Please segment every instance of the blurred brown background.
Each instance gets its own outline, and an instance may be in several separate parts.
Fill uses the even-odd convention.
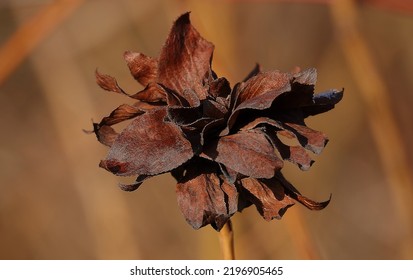
[[[316,200],[325,200],[333,193],[331,204],[322,212],[311,212],[299,204],[290,209],[281,221],[264,222],[253,206],[233,217],[237,259],[413,259],[413,217],[411,166],[413,155],[412,107],[413,103],[413,13],[409,6],[397,6],[398,1],[335,1],[253,1],[81,0],[65,1],[37,0],[0,0],[0,150],[0,259],[221,259],[217,232],[209,227],[194,231],[183,219],[176,204],[174,180],[167,174],[146,181],[137,192],[123,193],[116,185],[121,180],[97,166],[107,149],[99,144],[94,136],[84,134],[82,129],[91,129],[91,118],[97,121],[123,102],[129,102],[127,98],[104,92],[95,84],[94,72],[96,68],[117,78],[122,87],[132,93],[141,88],[130,75],[122,56],[125,50],[139,51],[151,56],[157,56],[174,20],[185,11],[191,11],[191,21],[204,37],[215,44],[213,67],[219,76],[226,76],[233,85],[244,77],[258,61],[265,69],[292,70],[295,66],[318,68],[317,91],[345,87],[345,97],[334,110],[308,120],[309,127],[326,132],[331,141],[309,171],[303,172],[288,163],[283,174],[305,195]]]

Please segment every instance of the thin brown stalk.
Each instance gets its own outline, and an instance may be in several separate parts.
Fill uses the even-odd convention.
[[[98,172],[94,172],[92,168],[97,168],[96,155],[101,153],[98,146],[94,145],[94,140],[83,133],[81,129],[90,126],[89,119],[91,115],[97,114],[92,94],[86,94],[89,90],[77,63],[76,54],[73,50],[74,45],[67,33],[63,31],[56,34],[56,39],[48,42],[32,56],[32,65],[42,89],[40,92],[42,100],[46,102],[50,118],[47,124],[49,128],[56,132],[55,140],[61,149],[59,156],[67,165],[65,171],[71,180],[70,187],[77,196],[78,200],[73,202],[82,210],[88,237],[90,249],[89,253],[91,257],[98,259],[132,259],[141,258],[139,241],[133,230],[133,217],[123,194],[112,187],[116,185],[116,178],[109,179]]]
[[[413,180],[411,171],[407,157],[407,150],[404,142],[402,133],[399,127],[393,112],[390,107],[391,101],[388,94],[384,80],[380,75],[375,64],[367,43],[358,28],[357,24],[358,14],[356,2],[353,0],[343,0],[339,1],[334,1],[331,7],[331,12],[333,20],[337,30],[339,39],[347,61],[364,102],[370,127],[390,190],[392,196],[399,215],[406,225],[407,236],[406,241],[403,245],[403,250],[406,258],[411,258],[413,251],[413,242],[412,238],[413,228],[413,217],[411,213],[410,201],[413,201]]]
[[[223,255],[223,259],[228,260],[235,260],[234,243],[234,234],[231,220],[228,220],[226,224],[224,226],[219,233],[220,242],[221,250]]]
[[[311,236],[308,225],[303,217],[302,211],[298,207],[294,209],[289,209],[287,218],[285,218],[285,222],[287,226],[287,229],[294,245],[299,259],[321,259],[321,257],[318,249],[315,245],[313,238]]]
[[[85,0],[62,0],[60,1],[54,1],[50,4],[39,10],[39,12],[25,22],[17,29],[0,49],[0,60],[2,64],[0,68],[0,86],[9,76],[40,43],[78,8]]]

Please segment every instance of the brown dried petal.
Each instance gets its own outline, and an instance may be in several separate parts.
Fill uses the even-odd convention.
[[[107,91],[115,92],[123,94],[126,94],[122,88],[120,88],[115,78],[111,76],[104,74],[99,73],[97,69],[95,72],[96,80],[97,84],[103,89]]]
[[[124,54],[124,58],[126,61],[132,75],[139,83],[146,87],[148,84],[156,81],[157,73],[158,69],[158,63],[157,59],[149,57],[141,53],[132,52],[127,50]]]
[[[217,131],[222,129],[222,128],[225,124],[225,119],[221,118],[221,119],[210,120],[209,122],[205,124],[200,135],[200,143],[202,146],[205,145],[209,135],[214,135],[214,132],[217,132]],[[215,133],[216,136],[217,133]]]
[[[326,112],[334,108],[337,103],[342,99],[344,90],[339,91],[339,90],[332,89],[325,92],[317,94],[313,96],[313,101],[311,105],[303,108],[304,116],[305,117],[315,115]]]
[[[178,94],[183,92],[186,89],[191,89],[195,91],[200,100],[206,99],[207,93],[203,85],[203,79],[208,76],[214,45],[202,38],[196,29],[191,25],[188,12],[179,17],[175,22],[163,48],[159,57],[158,74],[158,82],[166,87],[171,89]]]
[[[306,126],[292,123],[286,123],[286,128],[294,133],[302,146],[316,154],[320,154],[324,148],[328,141],[327,136],[323,133],[312,129]]]
[[[331,194],[330,197],[327,201],[319,202],[314,201],[306,197],[301,195],[299,191],[289,182],[285,179],[281,172],[277,172],[276,176],[275,177],[281,184],[284,187],[285,191],[290,197],[299,202],[311,210],[321,210],[325,208],[329,203],[331,199]]]
[[[244,175],[256,178],[270,178],[274,176],[275,171],[280,170],[283,166],[283,161],[281,160],[275,155],[273,147],[262,133],[251,131],[240,131],[239,133],[225,136],[220,138],[216,144],[212,144],[205,148],[203,156],[210,158]]]
[[[275,147],[278,151],[283,159],[287,160],[297,165],[300,169],[305,171],[309,169],[314,162],[303,147],[296,145],[282,143],[283,136],[284,137],[290,140],[297,140],[296,136],[291,132],[286,130],[276,131],[270,128],[266,130],[266,134]]]
[[[103,126],[99,126],[99,124],[95,123],[93,124],[94,130],[94,132],[99,142],[105,145],[110,147],[114,142],[116,139],[118,135],[118,134],[112,127],[104,125]]]
[[[302,112],[301,119],[306,118],[309,116],[320,114],[330,110],[334,108],[337,103],[342,99],[343,95],[343,90],[339,91],[334,89],[321,93],[314,95],[314,85],[303,84],[293,81],[291,92],[287,92],[279,96],[272,106],[272,110],[275,112],[290,111],[294,109],[298,109]],[[308,82],[312,81],[308,76],[307,78],[311,81],[302,81],[304,82]]]
[[[268,91],[258,96],[246,100],[237,107],[236,108],[231,116],[231,118],[232,118],[236,117],[241,110],[248,109],[262,110],[270,108],[275,99],[281,94],[283,93],[285,88],[284,89]]]
[[[181,130],[176,124],[163,122],[166,115],[166,109],[162,109],[150,111],[134,119],[121,133],[113,144],[105,160],[101,161],[101,167],[106,169],[117,175],[127,176],[132,175],[154,175],[169,171],[189,160],[193,155],[193,151],[190,143],[184,136]]]
[[[237,101],[239,93],[240,93],[240,90],[244,85],[246,83],[242,82],[240,83],[236,83],[231,92],[229,98],[229,111],[233,111]]]
[[[319,202],[317,202],[299,194],[296,194],[296,197],[292,197],[296,200],[311,210],[321,210],[325,208],[330,203],[331,199],[331,194],[330,197],[327,201]]]
[[[149,103],[144,101],[140,101],[138,100],[133,104],[133,108],[134,107],[146,112],[151,110],[158,109],[165,106],[165,103],[161,102],[157,102]]]
[[[146,112],[128,104],[123,104],[111,112],[111,113],[108,117],[104,117],[99,124],[101,126],[106,125],[110,126],[135,117],[144,113]]]
[[[213,80],[210,84],[209,82],[209,87],[208,94],[213,97],[215,98],[219,97],[223,97],[226,98],[231,92],[230,84],[229,83],[224,77]]]
[[[315,68],[310,68],[294,75],[292,87],[292,92],[287,94],[281,98],[279,107],[284,109],[293,108],[298,108],[300,107],[303,113],[303,118],[307,118],[308,116],[315,115],[331,110],[343,97],[343,90],[339,91],[339,90],[332,89],[325,92],[314,95],[314,87],[317,77],[317,72]]]
[[[238,192],[236,187],[232,184],[224,180],[221,184],[221,188],[225,194],[225,198],[227,206],[227,213],[230,215],[234,214],[238,209]]]
[[[277,141],[275,145],[283,159],[287,160],[297,165],[301,170],[305,171],[309,169],[312,165],[314,162],[303,147],[299,146],[289,146],[284,144],[280,141]]]
[[[298,141],[301,145],[303,147],[317,154],[321,153],[328,141],[327,137],[324,133],[311,129],[304,125],[292,123],[284,123],[265,117],[260,117],[242,127],[241,130],[250,130],[260,126],[260,125],[264,125],[273,127],[272,132],[267,134],[270,139],[275,140],[271,138],[273,138],[275,133],[287,138]],[[304,152],[298,146],[295,150],[304,156]],[[305,161],[310,159],[306,157]]]
[[[333,105],[337,103],[342,99],[343,95],[344,89],[339,91],[339,90],[334,89],[330,89],[330,90],[314,95],[313,100],[316,105]]]
[[[306,85],[315,85],[317,80],[317,70],[314,68],[311,68],[304,70],[297,73],[292,77],[294,77],[293,82],[294,82]]]
[[[299,166],[300,170],[308,170],[314,162],[310,157],[303,147],[295,145],[290,144],[286,144],[282,142],[282,138],[284,137],[288,139],[298,141],[297,136],[292,132],[286,129],[284,125],[280,122],[264,117],[260,117],[249,123],[241,128],[241,130],[250,130],[262,125],[266,125],[265,133],[271,142],[278,151],[283,159],[287,160]]]
[[[290,90],[290,83],[291,75],[287,73],[282,73],[278,71],[271,71],[269,72],[263,72],[259,73],[246,81],[240,89],[236,102],[236,107],[247,108],[259,109],[263,109],[268,108],[277,96],[282,93]],[[268,91],[272,93],[273,98],[269,100],[267,96],[263,99],[262,96],[268,94]],[[272,102],[269,105],[268,102]]]
[[[184,89],[179,95],[183,98],[184,102],[182,105],[186,107],[197,107],[200,105],[200,101],[197,94],[194,90],[190,89]]]
[[[202,107],[203,115],[207,117],[210,117],[215,119],[219,119],[224,117],[228,112],[227,108],[221,104],[213,100],[206,100],[202,103]]]
[[[117,108],[108,116],[103,118],[99,124],[95,123],[93,125],[94,129],[94,133],[96,134],[98,141],[107,146],[111,146],[119,134],[112,128],[110,126],[135,117],[144,113],[144,111],[139,109],[134,106],[126,105],[128,104],[123,104]]]
[[[145,88],[145,89],[129,97],[145,102],[153,103],[160,102],[166,102],[166,93],[164,89],[159,85],[155,83],[149,83]]]
[[[200,108],[196,107],[188,107],[172,106],[168,106],[167,111],[168,119],[181,126],[189,125],[193,123],[202,118],[202,113]]]
[[[134,191],[140,187],[145,180],[150,178],[153,176],[141,175],[139,176],[138,176],[134,183],[130,184],[119,184],[120,189],[124,191],[128,191],[129,192]]]
[[[291,91],[284,93],[278,97],[272,108],[274,112],[285,111],[289,111],[295,109],[314,106],[313,98],[314,90],[314,86],[316,82],[317,76],[316,69],[310,68],[295,74],[291,82]],[[302,117],[304,118],[308,116]]]
[[[188,103],[183,97],[171,90],[165,87],[164,88],[166,92],[166,97],[167,105],[171,107],[185,107],[185,105],[183,105]],[[188,107],[187,105],[186,107]]]
[[[236,100],[233,106],[236,106],[228,120],[228,128],[224,133],[229,133],[230,129],[233,127],[238,116],[242,110],[249,109],[262,110],[270,108],[275,99],[283,93],[287,92],[291,89],[290,82],[291,75],[287,73],[282,73],[278,71],[273,71],[269,72],[265,72],[259,73],[248,80],[244,83],[235,88],[231,94],[231,98]]]
[[[284,128],[281,122],[279,121],[274,120],[267,117],[258,117],[249,123],[239,129],[242,130],[250,130],[255,128],[261,125],[267,125],[280,129],[284,129]]]
[[[222,190],[220,186],[221,185],[220,180],[215,173],[202,173],[193,169],[189,169],[187,174],[177,185],[176,191],[178,204],[182,213],[187,221],[194,229],[198,229],[210,223],[215,229],[220,230],[234,212],[234,206],[236,198],[236,190],[229,185],[225,185]],[[230,204],[227,208],[226,199],[230,195]]]
[[[230,183],[233,184],[235,183],[237,179],[239,174],[235,171],[222,164],[219,164],[221,171],[225,177],[225,180]]]
[[[252,178],[245,178],[241,180],[241,182],[243,187],[248,191],[250,195],[248,196],[250,200],[256,207],[258,211],[263,217],[267,221],[274,219],[281,219],[281,218],[288,208],[295,204],[293,199],[292,199],[284,193],[284,189],[280,183],[274,178],[270,180],[259,180]]]

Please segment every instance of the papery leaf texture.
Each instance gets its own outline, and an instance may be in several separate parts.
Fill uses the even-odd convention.
[[[317,202],[302,195],[281,173],[286,161],[292,163],[302,170],[309,170],[314,162],[313,156],[321,153],[329,140],[324,133],[308,127],[304,119],[330,111],[342,99],[344,90],[331,89],[318,94],[314,92],[317,79],[317,71],[313,68],[284,72],[277,70],[266,71],[258,64],[247,74],[245,79],[231,87],[230,82],[224,77],[220,77],[212,70],[213,44],[201,36],[190,20],[190,13],[184,13],[174,23],[157,58],[133,51],[124,51],[124,58],[132,76],[137,82],[138,86],[135,92],[131,94],[125,92],[114,77],[96,71],[96,81],[103,90],[120,94],[132,103],[119,105],[99,122],[93,124],[93,131],[100,142],[109,147],[107,155],[100,163],[101,167],[118,176],[135,176],[136,180],[129,184],[121,184],[120,188],[125,191],[136,191],[151,177],[170,172],[177,182],[176,193],[178,206],[189,225],[196,229],[209,225],[219,231],[235,213],[253,205],[265,220],[279,219],[297,202],[312,210],[322,210],[331,201]],[[118,124],[124,124],[118,133]]]

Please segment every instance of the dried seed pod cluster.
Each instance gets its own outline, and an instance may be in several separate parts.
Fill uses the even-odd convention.
[[[106,157],[99,165],[118,176],[137,176],[136,181],[130,185],[121,185],[122,189],[128,191],[136,190],[145,179],[170,171],[177,181],[176,192],[178,204],[187,222],[196,229],[209,224],[218,231],[234,213],[254,204],[265,220],[278,219],[297,201],[311,209],[323,209],[329,201],[318,203],[303,196],[280,173],[286,159],[306,171],[313,162],[307,151],[319,154],[328,141],[326,135],[307,127],[304,121],[306,117],[329,111],[342,97],[343,91],[331,90],[315,95],[316,69],[311,69],[289,73],[283,73],[279,71],[262,71],[258,64],[245,79],[231,88],[229,83],[224,77],[218,77],[211,67],[214,45],[203,38],[191,24],[188,12],[176,20],[158,58],[152,58],[140,53],[126,52],[124,57],[132,75],[145,89],[130,95],[121,88],[113,77],[96,72],[97,82],[102,89],[127,95],[133,100],[132,104],[119,106],[109,115],[94,125],[94,131],[99,141],[110,147]],[[131,119],[130,123],[119,134],[111,127],[116,124]]]

